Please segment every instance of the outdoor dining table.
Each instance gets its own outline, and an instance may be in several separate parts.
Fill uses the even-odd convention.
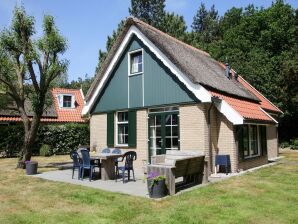
[[[101,160],[101,179],[104,180],[114,180],[115,178],[115,159],[123,156],[123,154],[104,153],[99,153],[95,155],[97,156],[91,156],[90,159],[93,160]]]

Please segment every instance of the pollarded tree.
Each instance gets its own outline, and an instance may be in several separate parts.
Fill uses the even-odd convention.
[[[55,25],[53,16],[44,15],[43,26],[43,36],[37,40],[33,40],[33,36],[35,32],[35,22],[33,17],[27,15],[23,7],[16,7],[14,11],[13,20],[10,28],[2,30],[0,37],[0,85],[4,86],[5,91],[7,96],[11,98],[16,106],[15,108],[20,113],[24,128],[24,142],[20,152],[20,156],[18,166],[19,168],[24,167],[24,162],[31,159],[32,151],[32,147],[35,141],[40,122],[47,100],[49,94],[49,90],[54,81],[67,71],[68,61],[59,59],[60,55],[64,53],[67,47],[65,38],[61,36]],[[25,101],[31,101],[32,107],[30,114],[25,106]]]

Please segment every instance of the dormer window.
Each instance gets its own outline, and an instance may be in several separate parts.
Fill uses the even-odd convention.
[[[75,108],[75,99],[74,95],[70,94],[59,94],[57,98],[58,98],[58,103],[60,108]]]
[[[72,100],[72,96],[68,95],[63,95],[63,108],[71,108]]]
[[[130,75],[133,75],[138,74],[143,72],[143,55],[142,50],[139,50],[135,52],[130,52]]]

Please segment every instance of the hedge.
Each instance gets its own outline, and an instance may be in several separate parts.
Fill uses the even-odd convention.
[[[37,138],[35,143],[32,149],[34,155],[38,155],[40,148],[44,143],[50,146],[50,154],[67,154],[78,147],[78,145],[89,145],[89,126],[86,124],[70,124],[56,125],[52,124],[50,125],[42,125],[39,129]],[[0,132],[0,155],[7,157],[17,156],[23,143],[23,139],[24,133],[22,125],[15,125],[13,126],[7,126],[1,127]]]

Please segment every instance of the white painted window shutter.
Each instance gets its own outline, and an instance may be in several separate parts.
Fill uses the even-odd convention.
[[[71,108],[75,108],[75,97],[76,96],[72,95],[71,100]]]
[[[58,94],[57,97],[59,108],[62,108],[63,106],[63,95],[62,94]]]

